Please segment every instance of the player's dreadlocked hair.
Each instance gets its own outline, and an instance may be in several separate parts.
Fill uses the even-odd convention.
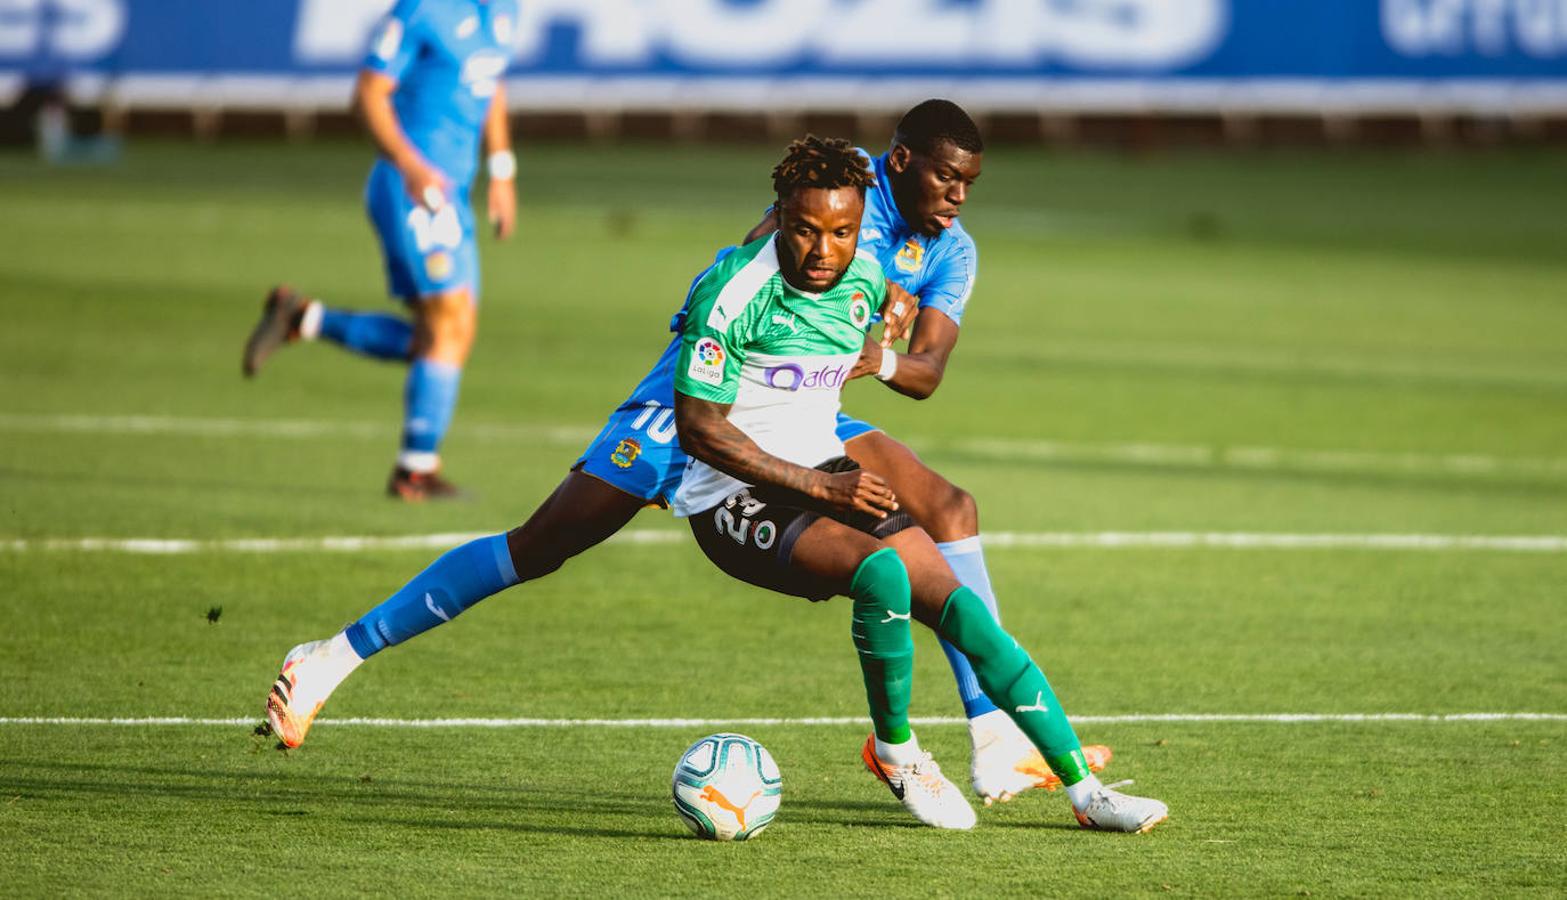
[[[984,145],[975,122],[961,107],[951,101],[943,99],[929,99],[918,104],[906,113],[897,125],[894,140],[907,146],[918,154],[930,154],[940,141],[949,141],[960,149],[973,153],[983,152]]]
[[[847,140],[818,137],[809,133],[805,138],[793,141],[788,147],[787,156],[773,169],[773,185],[780,203],[796,190],[803,188],[835,189],[845,187],[856,187],[861,195],[874,183],[874,176],[866,160]]]

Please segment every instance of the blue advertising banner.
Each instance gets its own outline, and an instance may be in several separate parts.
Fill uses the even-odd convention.
[[[524,0],[510,80],[512,104],[520,107],[617,106],[891,105],[936,89],[983,107],[1039,108],[1053,105],[1199,107],[1254,103],[1266,106],[1416,105],[1459,98],[1466,104],[1506,111],[1524,107],[1567,110],[1567,0]],[[76,92],[118,91],[122,100],[202,95],[210,102],[342,105],[369,33],[391,0],[0,0],[0,85],[45,80],[68,82]]]

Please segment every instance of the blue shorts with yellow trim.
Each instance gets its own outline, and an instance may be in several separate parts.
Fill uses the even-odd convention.
[[[366,209],[381,246],[390,295],[411,301],[467,287],[476,303],[480,287],[474,219],[466,187],[459,189],[439,211],[432,212],[409,197],[400,173],[389,163],[380,159],[372,168],[365,189]]]

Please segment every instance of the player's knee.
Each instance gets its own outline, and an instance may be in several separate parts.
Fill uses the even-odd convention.
[[[427,298],[420,304],[415,355],[458,366],[465,364],[472,346],[476,329],[476,310],[467,291],[459,291]]]
[[[970,492],[943,480],[941,489],[935,492],[934,503],[921,523],[937,542],[955,541],[978,534],[978,503]]]
[[[560,569],[568,557],[549,542],[535,540],[533,532],[525,525],[513,529],[507,533],[507,544],[513,567],[520,583],[544,577]]]
[[[850,594],[857,602],[869,602],[878,607],[883,607],[892,613],[905,614],[909,612],[911,599],[910,578],[906,567],[895,550],[891,548],[884,548],[872,553],[861,561],[853,575],[850,585]]]

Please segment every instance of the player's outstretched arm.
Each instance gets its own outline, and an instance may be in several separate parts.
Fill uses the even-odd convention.
[[[952,319],[934,308],[927,307],[919,310],[907,353],[895,354],[868,337],[860,358],[851,374],[851,378],[873,375],[898,392],[918,400],[930,397],[941,383],[949,357],[957,342],[960,328]]]
[[[487,196],[487,211],[489,220],[494,227],[496,236],[502,239],[508,238],[513,232],[516,212],[516,191],[515,187],[516,159],[512,149],[509,116],[504,85],[498,83],[486,116],[483,133],[487,156],[488,191]]]
[[[865,470],[831,473],[794,464],[767,453],[727,419],[729,405],[692,397],[676,391],[675,396],[676,427],[682,449],[691,456],[749,484],[773,486],[797,492],[840,509],[867,513],[882,518],[898,508],[894,493],[882,478]]]
[[[763,236],[771,234],[777,230],[777,214],[775,208],[770,207],[760,222],[749,231],[745,236],[742,243],[747,244]]]
[[[397,117],[392,100],[398,82],[388,75],[367,68],[360,72],[354,94],[355,106],[378,149],[401,173],[410,196],[434,210],[443,204],[450,193],[449,179],[426,161],[408,138]]]

